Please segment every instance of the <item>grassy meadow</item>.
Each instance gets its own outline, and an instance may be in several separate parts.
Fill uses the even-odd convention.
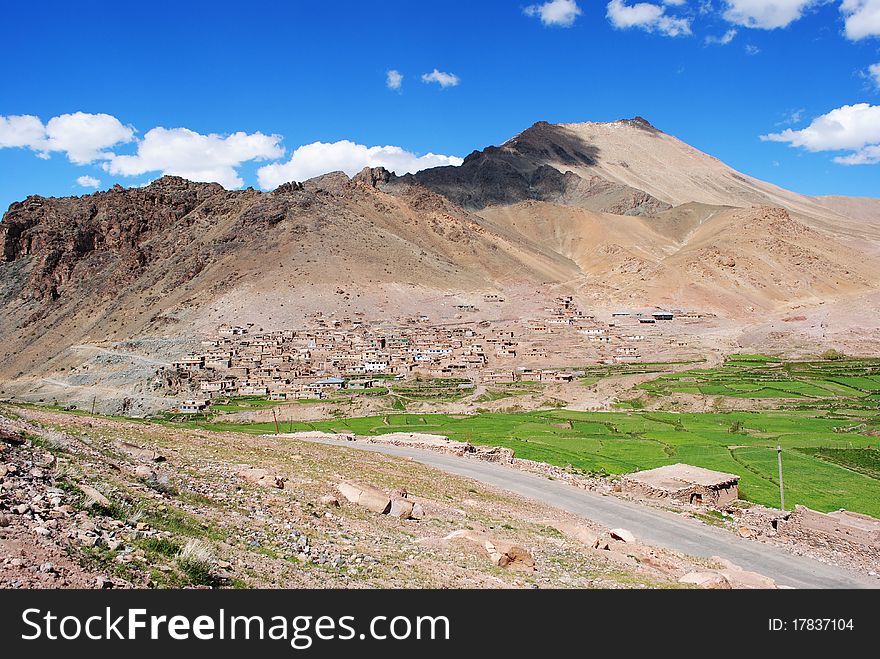
[[[770,506],[779,505],[776,454],[776,444],[782,445],[787,505],[801,504],[824,511],[843,508],[880,516],[880,484],[876,470],[879,438],[848,430],[850,423],[800,410],[682,414],[665,412],[578,412],[558,410],[520,413],[486,413],[470,415],[399,414],[283,424],[286,431],[314,430],[376,435],[400,431],[434,433],[479,445],[498,445],[514,449],[516,456],[588,472],[618,474],[680,462],[741,475],[741,497]],[[274,432],[274,424],[235,424],[215,422],[198,425],[208,429],[260,434]],[[880,428],[880,418],[870,420],[870,428]],[[836,459],[834,451],[846,451]]]

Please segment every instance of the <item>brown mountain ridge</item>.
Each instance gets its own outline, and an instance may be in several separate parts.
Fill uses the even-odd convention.
[[[166,176],[143,188],[114,188],[81,197],[47,198],[33,196],[11,205],[0,224],[3,258],[0,264],[0,380],[10,383],[76,365],[80,348],[128,340],[155,340],[156,358],[161,361],[223,322],[256,322],[268,329],[296,326],[310,313],[361,313],[374,317],[424,313],[440,319],[451,315],[448,299],[502,291],[518,301],[508,312],[521,318],[542,308],[551,296],[566,292],[594,311],[622,306],[697,309],[730,320],[729,334],[743,333],[795,308],[839,308],[839,327],[844,330],[877,301],[880,260],[880,219],[871,200],[822,199],[796,194],[743,175],[638,118],[610,123],[558,124],[539,122],[502,145],[471,153],[460,167],[440,167],[398,177],[382,169],[369,169],[352,178],[337,172],[267,192],[228,189]]]

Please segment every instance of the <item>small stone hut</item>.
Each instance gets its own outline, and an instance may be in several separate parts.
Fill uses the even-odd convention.
[[[681,463],[625,475],[622,480],[623,491],[649,498],[666,498],[691,504],[718,507],[724,506],[738,498],[738,482],[741,476],[715,471]]]

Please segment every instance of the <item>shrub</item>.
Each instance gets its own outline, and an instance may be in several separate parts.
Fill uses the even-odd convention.
[[[146,538],[141,543],[142,548],[148,551],[154,552],[161,555],[172,557],[181,553],[181,549],[180,545],[172,540],[165,538]]]
[[[189,541],[179,553],[176,558],[177,565],[189,578],[192,584],[214,586],[218,581],[213,574],[214,562],[213,552],[210,546],[201,540],[194,539]]]
[[[845,355],[841,352],[835,349],[828,349],[819,356],[824,360],[833,361],[843,359]]]

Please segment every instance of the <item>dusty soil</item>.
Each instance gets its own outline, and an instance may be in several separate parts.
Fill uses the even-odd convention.
[[[5,445],[1,460],[6,467],[0,509],[7,525],[0,529],[0,584],[4,587],[132,586],[173,587],[200,585],[252,587],[576,587],[589,588],[680,587],[678,580],[687,573],[720,567],[710,561],[686,557],[661,549],[613,539],[604,528],[562,512],[465,479],[454,477],[406,460],[286,439],[205,432],[41,411],[9,408],[3,410],[2,429],[28,434],[23,446]],[[336,490],[339,482],[354,479],[390,493],[404,491],[425,510],[421,520],[402,520],[348,503]],[[457,531],[472,532],[524,548],[536,563],[533,571],[494,566],[480,547],[446,538]],[[265,468],[283,480],[283,489],[252,484],[235,474],[246,468]],[[182,547],[196,540],[208,554],[204,571],[192,571],[180,555]]]

